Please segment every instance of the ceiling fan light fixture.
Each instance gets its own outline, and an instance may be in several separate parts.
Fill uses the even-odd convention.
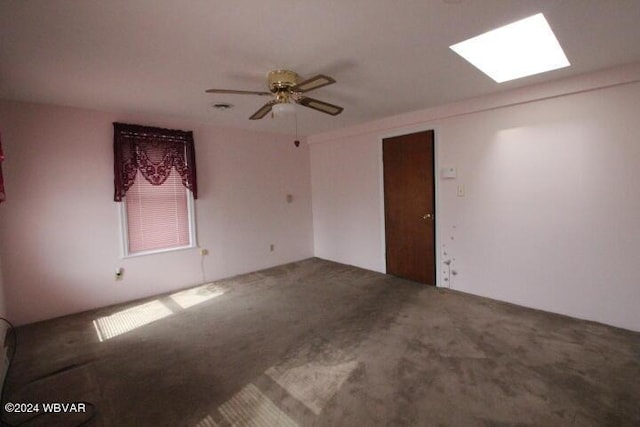
[[[278,103],[274,105],[273,104],[272,110],[274,114],[275,117],[281,117],[294,115],[296,111],[295,105],[287,102],[288,103]]]

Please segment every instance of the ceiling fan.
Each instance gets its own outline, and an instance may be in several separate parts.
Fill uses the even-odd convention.
[[[303,106],[334,116],[338,115],[343,111],[342,107],[312,98],[302,95],[304,93],[332,84],[336,82],[332,77],[320,74],[300,82],[298,74],[289,70],[272,70],[267,75],[267,80],[269,92],[219,89],[208,89],[205,93],[236,94],[240,94],[264,96],[271,96],[276,97],[269,101],[248,118],[254,120],[264,118],[271,110],[286,110],[288,105],[292,105],[292,101]]]

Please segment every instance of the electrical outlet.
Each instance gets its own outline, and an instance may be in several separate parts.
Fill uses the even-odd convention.
[[[203,256],[209,255],[207,254],[209,253],[208,249],[203,248],[201,249],[200,250],[200,254]]]

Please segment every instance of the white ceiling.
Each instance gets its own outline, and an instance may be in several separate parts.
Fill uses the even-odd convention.
[[[640,60],[640,0],[188,0],[0,0],[0,98],[73,106],[112,111],[171,115],[221,125],[266,131],[294,132],[293,121],[267,118],[251,122],[247,118],[267,100],[263,97],[204,94],[206,88],[266,90],[265,73],[274,68],[289,68],[305,78],[320,72],[335,77],[337,84],[311,92],[310,96],[346,107],[344,113],[334,118],[299,106],[299,131],[306,135],[493,92],[582,73]],[[499,85],[452,52],[448,46],[499,26],[539,13],[544,13],[573,66]],[[211,103],[230,102],[236,107],[227,111],[213,110]]]

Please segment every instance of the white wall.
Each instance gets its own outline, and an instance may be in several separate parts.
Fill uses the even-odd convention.
[[[312,256],[312,230],[308,146],[295,148],[291,137],[212,127],[200,123],[10,102],[0,102],[0,126],[6,160],[3,165],[8,200],[0,206],[0,250],[8,315],[15,323],[22,324],[138,298],[201,283],[200,255],[197,249],[123,259],[121,253],[118,204],[113,201],[113,180],[112,121],[146,125],[193,130],[196,148],[199,197],[196,203],[197,234],[199,246],[210,250],[204,260],[206,280],[213,280],[306,258]],[[113,280],[116,266],[125,269],[123,281]],[[295,196],[292,204],[286,202],[286,194]],[[275,252],[268,251],[270,243],[275,244]]]
[[[310,137],[315,251],[316,256],[385,272],[380,157],[381,138],[386,134],[430,128],[436,129],[438,166],[455,165],[458,171],[457,180],[438,180],[437,223],[440,285],[471,293],[640,331],[640,226],[640,119],[640,67],[636,66],[515,92],[391,118],[348,129]],[[452,267],[458,274],[449,283],[442,280],[449,275],[442,261],[452,259]],[[456,197],[456,185],[465,185],[466,197]]]
[[[380,272],[385,272],[383,233],[381,223],[385,219],[381,216],[380,147],[374,136],[365,135],[352,137],[344,141],[340,140],[311,145],[311,167],[313,199],[314,254],[318,257],[345,263]]]

